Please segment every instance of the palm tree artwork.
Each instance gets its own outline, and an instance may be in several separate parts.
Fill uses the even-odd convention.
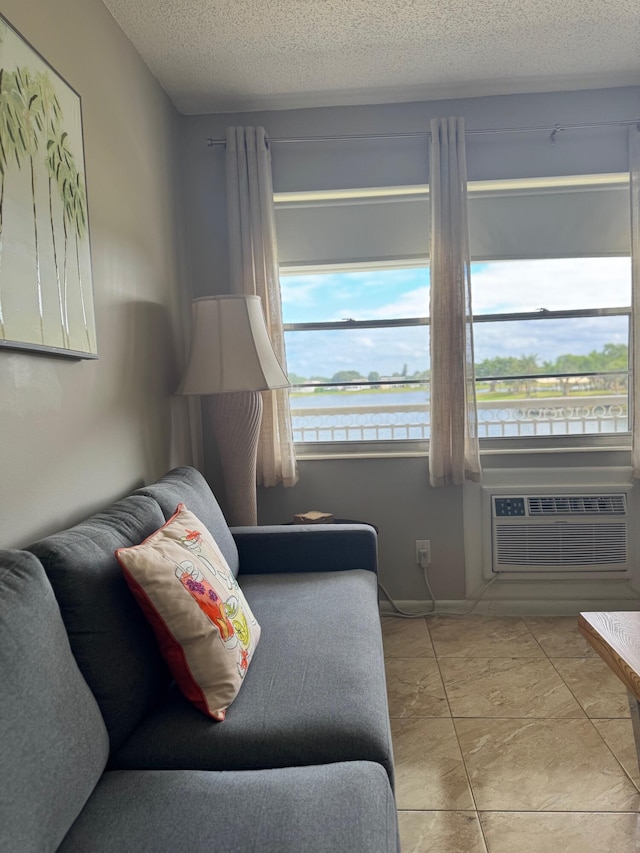
[[[5,176],[12,154],[16,131],[8,106],[9,74],[0,68],[0,338],[6,339],[6,331],[4,319],[2,295],[2,271],[1,266],[2,252],[3,211],[4,205]]]
[[[96,357],[96,346],[80,103],[78,94],[0,16],[0,347],[42,350],[77,357]]]

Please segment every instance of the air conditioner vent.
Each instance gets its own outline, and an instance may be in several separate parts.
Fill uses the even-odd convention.
[[[555,523],[533,527],[528,524],[497,524],[495,530],[496,561],[502,568],[535,566],[542,570],[551,568],[558,570],[585,567],[613,565],[627,562],[626,523],[622,522],[612,524],[590,523]]]
[[[617,494],[599,494],[548,495],[528,496],[528,514],[533,517],[546,516],[625,515],[626,511],[626,494],[621,493]]]

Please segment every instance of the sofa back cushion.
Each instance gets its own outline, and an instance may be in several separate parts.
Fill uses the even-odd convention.
[[[164,524],[164,518],[156,502],[149,497],[129,496],[72,528],[52,535],[36,543],[29,548],[41,561],[52,584],[78,665],[95,696],[107,726],[112,750],[117,749],[131,733],[171,683],[169,672],[161,656],[153,633],[125,581],[115,555],[115,549],[138,544]]]
[[[95,700],[76,664],[52,589],[37,558],[26,551],[0,551],[0,820],[0,851],[35,851],[56,849],[88,799],[105,767],[109,747],[106,729]]]
[[[216,499],[202,474],[192,467],[184,466],[173,469],[154,484],[139,489],[134,493],[153,497],[158,503],[163,511],[165,520],[169,520],[175,513],[179,504],[183,503],[209,530],[225,558],[234,576],[237,577],[239,569],[239,558],[235,542]]]

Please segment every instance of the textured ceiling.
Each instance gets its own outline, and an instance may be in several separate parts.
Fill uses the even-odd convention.
[[[181,112],[189,114],[231,111],[435,99],[521,92],[566,90],[640,84],[640,0],[104,0],[106,5]]]

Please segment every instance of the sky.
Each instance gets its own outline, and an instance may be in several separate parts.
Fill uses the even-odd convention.
[[[474,314],[629,306],[631,298],[631,275],[630,258],[569,259],[485,262],[472,264],[472,301]],[[423,267],[397,270],[370,270],[321,274],[281,276],[284,323],[323,321],[386,319],[427,316],[429,300],[429,271]],[[402,372],[406,364],[408,374],[428,368],[428,326],[395,329],[286,332],[287,364],[289,372],[302,376],[333,376],[337,371],[354,369],[366,376],[373,370],[384,376]],[[582,354],[601,349],[607,343],[628,343],[627,317],[604,317],[579,319],[475,324],[475,362],[496,356],[539,355],[539,361],[552,360],[565,353]]]

